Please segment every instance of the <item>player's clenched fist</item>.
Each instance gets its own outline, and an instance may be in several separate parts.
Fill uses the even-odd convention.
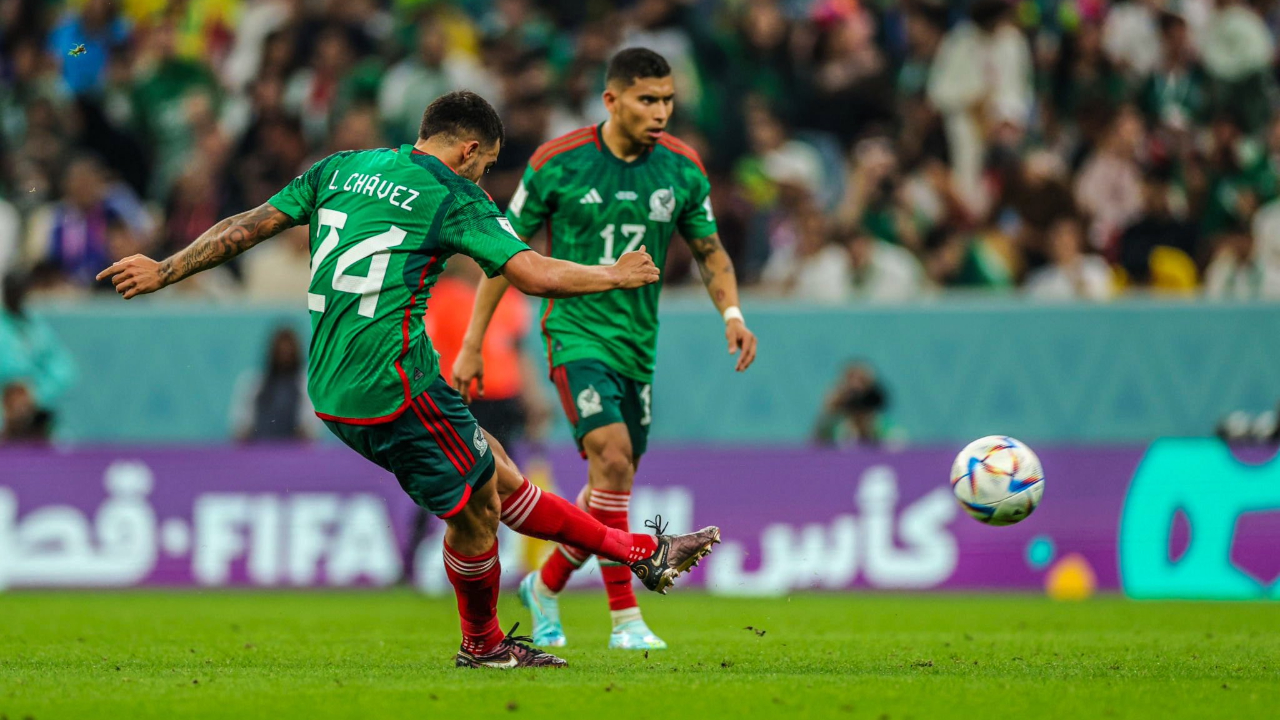
[[[161,263],[142,255],[133,255],[120,260],[101,272],[95,277],[99,281],[110,278],[117,292],[127,299],[139,295],[151,293],[163,288],[165,284],[160,271]]]
[[[647,252],[643,244],[638,250],[625,253],[618,259],[613,268],[617,277],[620,288],[627,289],[637,288],[656,282],[660,276],[660,272],[654,263],[652,258]]]
[[[451,384],[462,397],[465,403],[470,404],[472,400],[472,383],[476,385],[476,397],[484,397],[484,369],[483,356],[481,350],[468,348],[465,343],[457,355],[451,371]]]

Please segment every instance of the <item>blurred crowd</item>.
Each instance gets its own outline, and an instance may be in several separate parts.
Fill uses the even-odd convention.
[[[412,143],[426,103],[453,88],[475,89],[500,107],[509,139],[485,187],[504,208],[533,149],[549,138],[606,118],[599,99],[606,62],[617,48],[641,44],[666,55],[676,72],[678,99],[673,131],[700,151],[711,175],[721,234],[745,283],[759,290],[816,302],[897,301],[958,287],[1020,292],[1037,298],[1105,300],[1132,290],[1232,298],[1280,298],[1280,123],[1276,116],[1280,4],[1272,0],[618,0],[73,0],[0,0],[0,271],[19,271],[35,294],[83,294],[101,289],[93,275],[110,261],[139,251],[160,257],[183,247],[220,218],[261,203],[312,162],[334,151]],[[204,297],[298,301],[309,279],[306,231],[299,229],[181,287]],[[665,272],[669,284],[698,281],[690,255],[677,243]]]

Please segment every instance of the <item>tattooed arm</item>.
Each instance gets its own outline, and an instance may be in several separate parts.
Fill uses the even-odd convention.
[[[185,249],[160,262],[142,255],[135,255],[122,259],[98,274],[97,279],[111,278],[117,292],[127,299],[156,291],[201,271],[217,266],[295,224],[293,218],[265,203],[256,208],[221,221],[205,232]]]
[[[706,237],[688,242],[697,263],[705,286],[718,311],[724,316],[726,310],[739,307],[739,300],[737,283],[733,265],[717,234],[713,233]],[[741,350],[735,369],[740,372],[748,368],[755,359],[757,340],[753,333],[747,329],[739,313],[737,317],[726,318],[726,337],[731,355]]]

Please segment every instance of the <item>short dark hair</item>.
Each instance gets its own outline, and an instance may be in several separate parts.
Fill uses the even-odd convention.
[[[419,138],[424,140],[437,135],[444,134],[463,139],[476,139],[486,144],[505,143],[505,134],[502,122],[496,110],[482,96],[470,91],[454,91],[441,96],[432,102],[424,113],[419,132]]]
[[[617,53],[610,61],[605,82],[622,81],[628,87],[641,78],[664,78],[671,75],[671,68],[666,59],[657,53],[646,48],[628,48]]]

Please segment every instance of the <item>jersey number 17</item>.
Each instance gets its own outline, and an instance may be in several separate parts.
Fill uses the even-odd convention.
[[[603,254],[598,262],[602,265],[613,265],[621,255],[636,250],[643,240],[646,230],[646,226],[641,224],[625,224],[617,225],[610,223],[600,233],[605,242]],[[620,231],[627,242],[621,252],[615,255],[615,242],[616,232],[615,228]]]

